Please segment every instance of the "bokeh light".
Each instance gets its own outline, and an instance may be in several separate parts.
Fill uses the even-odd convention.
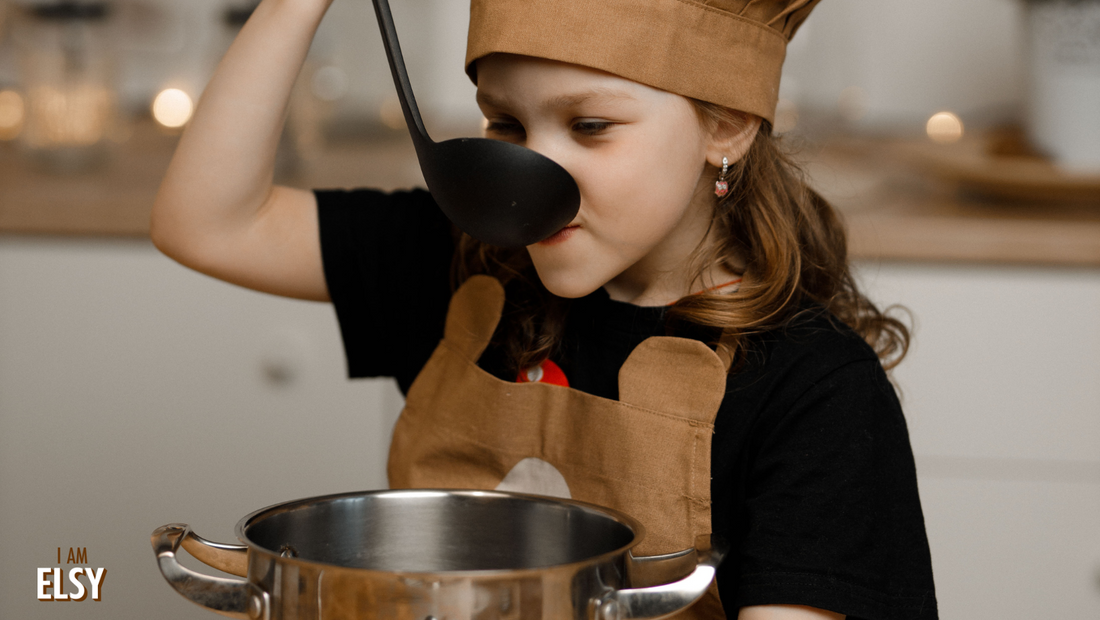
[[[23,98],[18,92],[11,90],[2,90],[0,94],[0,140],[4,141],[15,139],[21,133],[25,118],[25,106]]]
[[[20,138],[33,149],[46,149],[90,146],[100,142],[112,121],[115,105],[114,93],[109,89],[93,83],[78,82],[64,85],[39,84],[28,89],[25,101],[25,121]]]
[[[945,111],[934,114],[928,121],[926,127],[926,132],[929,138],[933,141],[942,144],[948,144],[957,142],[962,139],[964,132],[964,127],[960,118],[955,113]]]
[[[176,128],[183,127],[191,118],[194,111],[194,104],[190,96],[182,90],[171,88],[161,91],[155,98],[152,107],[152,113],[155,120],[163,126],[169,128]]]

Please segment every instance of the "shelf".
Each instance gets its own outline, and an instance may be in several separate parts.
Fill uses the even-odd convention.
[[[1016,202],[962,194],[956,186],[914,163],[916,141],[838,138],[799,154],[813,185],[839,209],[849,229],[850,256],[857,259],[1100,266],[1100,203]],[[65,174],[46,171],[26,162],[13,144],[0,144],[0,233],[60,235],[147,236],[149,211],[177,140],[147,123],[137,123],[127,143],[112,146],[104,164],[96,171]],[[410,142],[399,133],[375,140],[332,145],[298,167],[297,174],[284,176],[279,182],[304,188],[371,187],[390,189],[423,184]]]

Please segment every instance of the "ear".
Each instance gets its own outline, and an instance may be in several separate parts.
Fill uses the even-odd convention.
[[[762,121],[760,117],[747,113],[739,113],[739,118],[719,120],[712,132],[706,155],[707,161],[710,165],[721,168],[723,158],[727,158],[731,164],[741,159],[747,153],[759,130]]]

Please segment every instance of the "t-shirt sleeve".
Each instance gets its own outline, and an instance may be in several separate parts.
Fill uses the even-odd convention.
[[[904,417],[893,389],[876,358],[850,361],[814,379],[800,392],[777,400],[783,411],[760,416],[752,453],[748,457],[741,509],[731,516],[745,537],[736,542],[735,560],[723,565],[718,574],[720,593],[727,609],[770,604],[795,604],[816,607],[867,620],[933,619],[937,617],[931,562],[917,487],[915,468]]]
[[[450,267],[454,249],[453,227],[425,189],[388,193],[372,190],[316,190],[321,246],[325,277],[342,334],[349,377],[394,377],[404,393],[441,339],[450,295]]]

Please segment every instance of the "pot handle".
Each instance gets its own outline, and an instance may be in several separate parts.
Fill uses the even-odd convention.
[[[247,568],[246,547],[209,542],[194,534],[187,524],[169,524],[156,529],[150,537],[161,573],[177,592],[192,602],[225,616],[242,620],[270,620],[270,596],[248,581],[207,576],[182,566],[175,557],[181,545],[199,560],[221,570],[243,576]]]
[[[661,565],[660,572],[675,571],[689,561],[694,560],[695,566],[687,576],[673,582],[654,586],[610,591],[593,603],[591,618],[601,620],[657,619],[682,611],[704,595],[714,578],[718,567],[727,550],[727,545],[716,536],[702,536],[697,541],[696,548],[662,556],[632,558],[632,569],[642,575],[654,575],[656,567]]]

